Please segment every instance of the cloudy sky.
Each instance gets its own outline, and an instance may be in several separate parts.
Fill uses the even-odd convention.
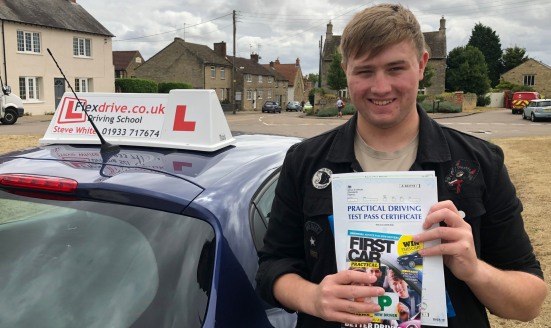
[[[321,38],[325,39],[326,25],[330,20],[333,25],[333,34],[340,35],[348,20],[357,12],[381,1],[323,0],[283,0],[277,1],[255,0],[136,0],[128,1],[106,0],[76,0],[113,34],[113,50],[139,50],[144,58],[148,59],[179,36],[189,42],[206,45],[212,48],[215,42],[226,41],[228,55],[233,55],[233,11],[236,11],[236,56],[248,58],[251,52],[259,54],[264,65],[278,58],[281,63],[293,63],[299,57],[303,74],[317,73],[319,65],[319,43]],[[551,66],[551,44],[549,36],[551,9],[551,0],[470,0],[456,1],[426,0],[387,1],[400,3],[410,8],[416,15],[424,32],[438,30],[441,16],[446,19],[448,53],[456,47],[466,45],[475,24],[480,23],[493,29],[500,38],[502,49],[518,46],[526,49],[527,55]]]

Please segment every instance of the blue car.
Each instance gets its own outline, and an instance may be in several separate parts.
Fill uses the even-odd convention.
[[[112,140],[119,140],[116,150],[106,148],[104,144],[82,144],[82,136],[76,135],[70,124],[86,124],[90,122],[67,122],[63,131],[58,128],[65,119],[54,115],[47,140],[58,138],[54,143],[0,156],[0,278],[0,319],[4,327],[252,327],[294,327],[297,316],[270,306],[257,296],[254,279],[257,268],[257,250],[262,244],[281,163],[288,148],[301,140],[290,137],[240,135],[231,144],[209,151],[173,147],[165,140],[151,141],[157,130],[151,129],[146,146],[126,145],[123,137],[106,138],[108,146]],[[197,116],[197,126],[186,125],[192,118],[189,104],[185,118],[172,113],[164,108],[165,116],[182,124],[167,125],[173,130],[199,129],[201,113]],[[113,133],[106,123],[97,127],[105,136]],[[64,118],[75,118],[80,113],[74,105]],[[90,131],[81,130],[91,140],[98,137]],[[69,134],[67,142],[55,132]]]

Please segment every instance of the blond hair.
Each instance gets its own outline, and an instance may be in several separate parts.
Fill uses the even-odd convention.
[[[416,18],[410,10],[398,4],[380,4],[363,10],[355,15],[345,28],[341,37],[340,49],[342,56],[342,61],[345,66],[349,58],[355,58],[369,54],[369,57],[376,56],[387,47],[401,42],[407,40],[411,41],[413,46],[417,53],[419,59],[425,51],[425,40],[419,24]]]

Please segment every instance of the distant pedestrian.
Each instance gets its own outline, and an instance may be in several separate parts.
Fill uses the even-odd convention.
[[[345,104],[341,98],[339,96],[336,104],[338,112],[338,117],[341,118],[342,118],[342,110],[345,106]]]

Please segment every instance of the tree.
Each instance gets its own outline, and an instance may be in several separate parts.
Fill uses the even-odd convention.
[[[517,46],[513,46],[515,47],[506,48],[502,56],[502,60],[504,68],[504,73],[514,68],[523,63],[529,59],[526,55],[526,49]]]
[[[316,83],[319,79],[319,74],[315,73],[310,73],[306,75],[305,79],[308,81],[313,83],[314,86]]]
[[[467,45],[478,48],[482,53],[488,68],[488,72],[492,87],[499,83],[501,74],[504,72],[502,60],[502,50],[499,36],[491,28],[480,23],[477,23],[473,29],[469,41]]]
[[[337,91],[347,88],[347,83],[346,76],[343,70],[341,64],[342,56],[337,50],[333,56],[333,59],[330,65],[327,76],[327,83],[330,88]]]
[[[447,57],[446,80],[446,88],[451,91],[461,91],[474,93],[480,96],[486,94],[490,89],[490,80],[488,76],[488,69],[484,59],[484,54],[477,48],[470,45],[465,47],[458,47],[452,50]]]
[[[429,65],[428,64],[425,68],[423,78],[419,83],[419,89],[424,89],[430,87],[432,84],[432,77],[434,76],[435,70]]]

